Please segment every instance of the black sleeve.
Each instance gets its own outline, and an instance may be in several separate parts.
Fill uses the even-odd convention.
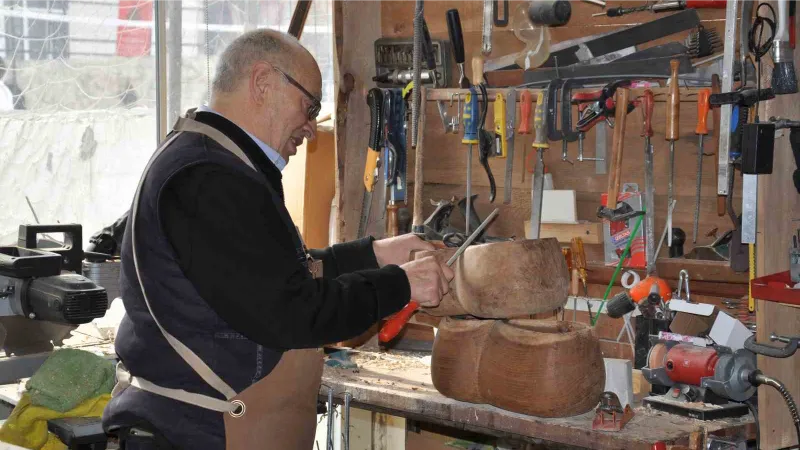
[[[324,249],[309,249],[309,252],[312,257],[323,262],[323,276],[326,278],[335,278],[341,275],[361,270],[374,269],[378,269],[379,265],[375,256],[372,244],[375,238],[371,237],[366,237],[357,240],[333,245]]]
[[[268,196],[257,194],[265,189],[254,181],[221,166],[206,164],[185,169],[170,180],[162,192],[159,207],[162,225],[170,242],[176,251],[183,271],[209,305],[226,323],[249,339],[271,348],[283,349],[315,347],[348,339],[361,334],[379,320],[400,310],[410,299],[410,286],[404,271],[395,265],[363,270],[344,273],[356,265],[347,255],[361,255],[365,250],[334,246],[329,250],[341,274],[333,278],[313,279],[300,262],[287,226],[281,219],[273,202]]]

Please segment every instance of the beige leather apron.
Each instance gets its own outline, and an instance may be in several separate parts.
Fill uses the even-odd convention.
[[[212,371],[194,352],[165,330],[154,315],[143,285],[139,281],[144,300],[159,329],[176,352],[212,387],[225,396],[226,400],[176,389],[162,387],[139,377],[132,377],[120,362],[117,367],[117,382],[112,396],[131,386],[153,393],[222,413],[224,417],[227,450],[250,450],[278,448],[288,450],[312,450],[315,439],[316,419],[316,408],[323,367],[323,354],[321,349],[303,349],[284,352],[276,367],[264,378],[238,394]],[[145,169],[135,196],[131,216],[133,258],[138,280],[140,279],[136,245],[135,221],[142,183],[152,163],[181,132],[198,132],[212,139],[253,169],[257,170],[243,151],[232,140],[216,129],[194,120],[194,110],[190,110],[185,117],[179,118],[174,128],[177,132],[156,151]],[[322,276],[322,261],[309,261],[309,269],[315,279]]]

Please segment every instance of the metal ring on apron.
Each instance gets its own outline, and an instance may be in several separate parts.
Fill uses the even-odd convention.
[[[245,414],[246,409],[246,405],[242,401],[237,399],[232,401],[232,405],[236,405],[237,407],[233,410],[228,412],[231,416],[236,418],[241,417]]]

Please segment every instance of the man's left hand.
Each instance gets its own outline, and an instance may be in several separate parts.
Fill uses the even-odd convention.
[[[400,236],[373,241],[373,249],[378,263],[380,267],[392,264],[397,265],[401,265],[410,261],[411,257],[411,252],[417,250],[426,250],[431,251],[437,249],[434,245],[420,238],[413,234],[405,234]]]

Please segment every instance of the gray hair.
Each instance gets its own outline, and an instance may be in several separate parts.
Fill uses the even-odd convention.
[[[274,30],[259,29],[248,32],[238,37],[225,49],[220,57],[212,84],[213,92],[229,93],[235,90],[238,82],[248,75],[248,70],[256,61],[267,61],[277,64],[289,59],[296,50],[292,44],[300,45],[296,38],[288,34]]]

